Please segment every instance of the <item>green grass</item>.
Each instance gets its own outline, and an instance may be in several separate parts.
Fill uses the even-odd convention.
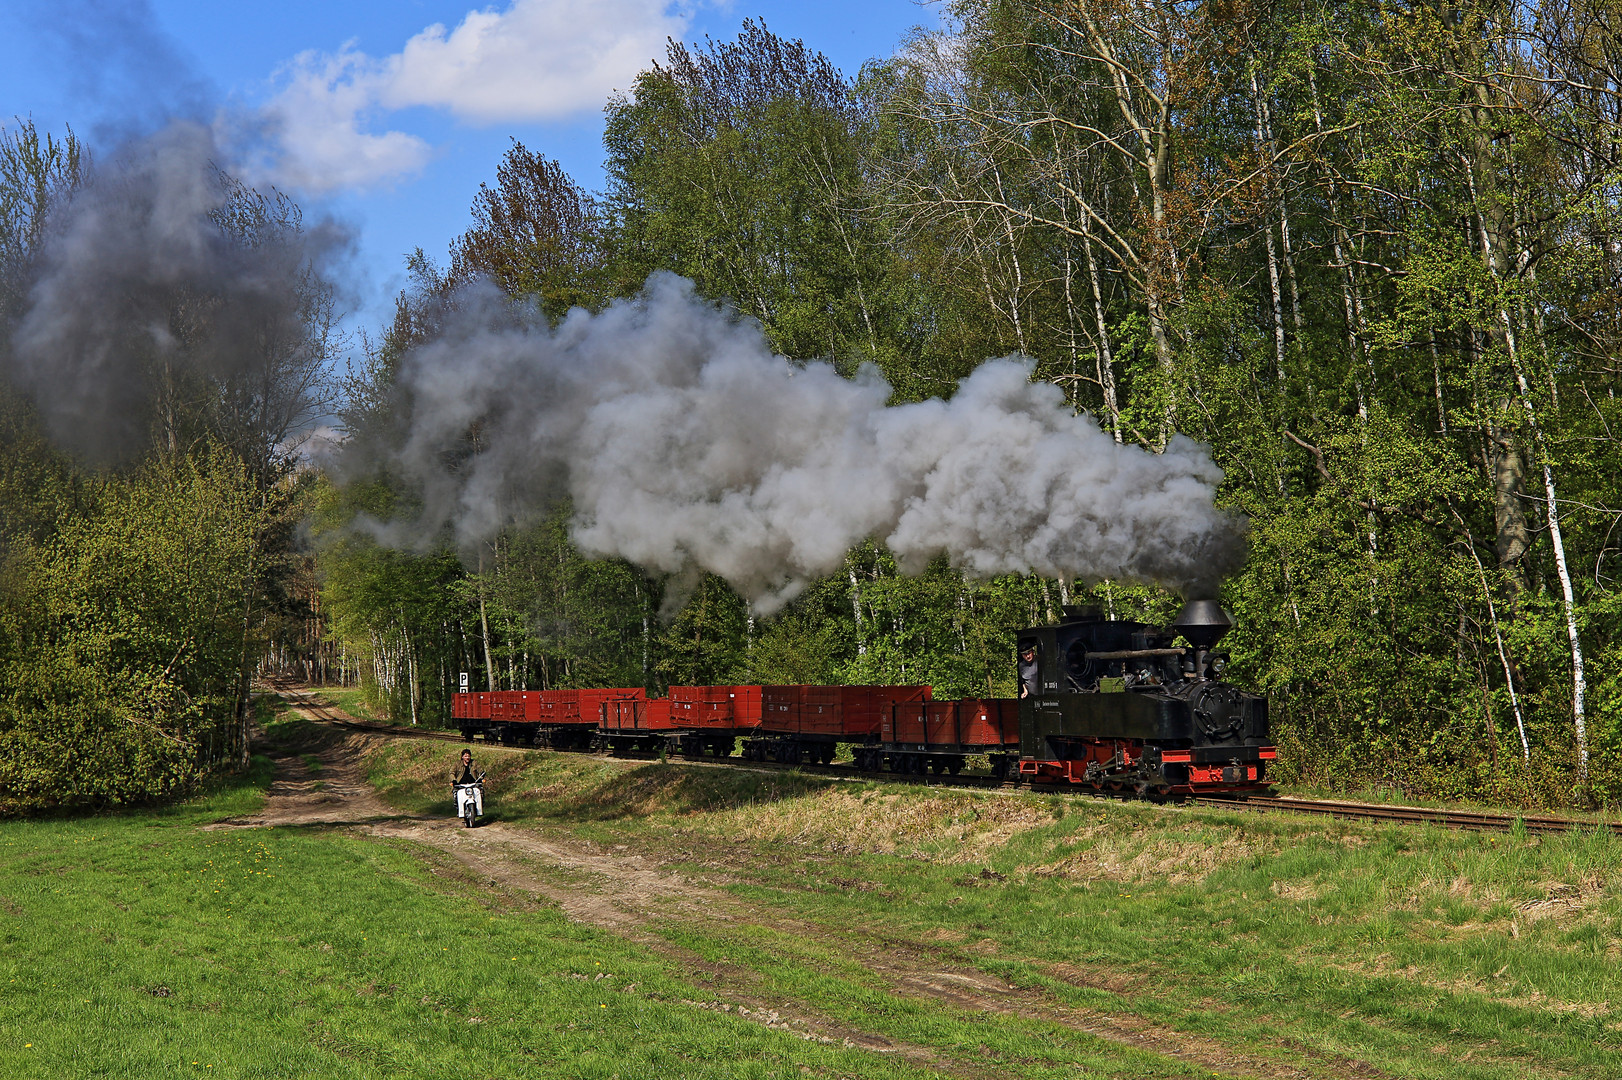
[[[574,924],[548,903],[468,877],[453,860],[424,848],[340,829],[205,831],[198,826],[255,811],[269,780],[269,762],[164,811],[0,823],[0,1075],[49,1076],[918,1077],[935,1074],[912,1059],[802,1040],[723,1008],[738,992],[932,1051],[955,1072],[1009,1078],[1207,1076],[1197,1063],[1100,1037],[1025,1003],[1066,1005],[1095,1020],[1174,1032],[1231,1053],[1333,1077],[1375,1068],[1391,1076],[1489,1078],[1622,1075],[1619,843],[1606,832],[1536,838],[1143,806],[1030,794],[1005,795],[500,749],[477,746],[494,819],[648,856],[733,893],[753,912],[735,920],[676,913],[645,924],[646,944]],[[445,775],[460,746],[400,741],[368,758],[373,781],[401,810],[449,817]],[[1016,987],[1010,1010],[965,1008],[904,990],[895,956],[929,969],[978,970]],[[296,755],[322,733],[300,720],[266,725]]]
[[[899,1060],[803,1041],[727,1014],[682,1004],[703,996],[657,953],[571,923],[554,909],[488,891],[423,858],[415,848],[332,830],[201,831],[198,825],[255,810],[269,773],[262,760],[248,779],[164,812],[65,820],[0,822],[0,1056],[8,1076],[426,1077],[800,1077],[802,1064],[828,1076],[929,1076]]]
[[[995,795],[658,764],[628,765],[576,755],[529,755],[479,748],[492,777],[487,806],[498,816],[679,862],[766,910],[819,929],[770,939],[769,926],[669,925],[670,941],[703,955],[731,955],[748,945],[749,964],[785,995],[816,1000],[833,1015],[868,1015],[878,982],[849,961],[848,947],[887,936],[1082,1008],[1123,1013],[1285,1062],[1358,1060],[1400,1077],[1622,1076],[1622,843],[1609,832],[1483,834],[1030,795]],[[1042,1026],[901,1010],[883,1020],[892,1035],[949,1049],[966,1038],[1047,1075],[1030,1054]],[[374,780],[400,805],[439,812],[442,796],[420,774],[447,754],[439,747],[395,744],[373,757]],[[1003,1043],[982,1038],[989,1023]],[[1075,1061],[1095,1051],[1073,1046]]]
[[[359,688],[325,687],[310,687],[308,693],[332,707],[340,710],[357,719],[375,722],[388,722],[387,718],[378,714],[366,701],[364,691]]]

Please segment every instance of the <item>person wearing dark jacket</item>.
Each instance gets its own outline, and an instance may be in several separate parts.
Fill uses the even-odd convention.
[[[1020,686],[1019,697],[1024,698],[1039,693],[1039,668],[1034,645],[1027,644],[1019,653],[1018,671]]]
[[[479,780],[478,774],[474,770],[471,751],[465,748],[460,752],[461,772],[458,776],[453,769],[453,783],[457,785],[477,785]],[[480,787],[473,786],[473,795],[475,804],[476,816],[483,816],[482,791]]]

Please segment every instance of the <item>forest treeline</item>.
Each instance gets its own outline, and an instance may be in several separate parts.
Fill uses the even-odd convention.
[[[473,224],[441,261],[418,252],[395,315],[334,392],[334,408],[357,439],[386,438],[399,408],[391,389],[400,359],[454,316],[464,284],[484,278],[551,320],[637,293],[650,272],[670,269],[760,327],[785,357],[880,368],[900,402],[945,395],[985,358],[1018,353],[1123,443],[1160,450],[1175,432],[1206,442],[1226,475],[1222,500],[1250,518],[1250,560],[1221,595],[1234,620],[1232,678],[1270,696],[1285,778],[1334,787],[1389,783],[1413,793],[1548,804],[1622,796],[1622,610],[1614,576],[1622,501],[1617,439],[1622,258],[1620,8],[1611,2],[1430,5],[959,0],[947,29],[914,34],[892,57],[843,74],[810,46],[749,22],[736,40],[675,44],[607,106],[605,189],[587,192],[541,151],[516,143],[472,203]],[[461,671],[482,688],[739,682],[929,682],[939,695],[1010,694],[1012,631],[1084,601],[1123,617],[1165,619],[1178,599],[1145,586],[1014,577],[969,581],[943,562],[909,578],[873,543],[768,619],[713,577],[674,601],[665,582],[624,563],[586,560],[569,543],[566,509],[470,550],[396,551],[353,526],[409,513],[416,495],[384,469],[336,480],[288,462],[274,477],[245,466],[223,430],[109,478],[52,455],[19,405],[8,438],[47,479],[7,481],[7,649],[102,678],[109,651],[82,625],[86,585],[50,569],[84,560],[129,501],[214,485],[245,493],[233,624],[218,631],[254,661],[360,686],[395,719],[439,724]],[[3,738],[26,740],[61,723],[33,679],[8,655]],[[117,683],[104,715],[130,715],[137,688]],[[145,673],[181,671],[158,648],[141,655]],[[277,531],[295,503],[308,528]]]

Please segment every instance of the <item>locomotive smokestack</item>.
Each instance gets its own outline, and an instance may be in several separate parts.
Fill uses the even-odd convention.
[[[1232,627],[1232,620],[1215,600],[1190,600],[1185,604],[1170,628],[1182,636],[1195,648],[1202,651],[1211,649]]]

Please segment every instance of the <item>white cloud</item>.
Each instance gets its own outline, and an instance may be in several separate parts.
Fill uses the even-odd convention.
[[[377,135],[366,130],[367,123],[393,110],[415,107],[437,108],[473,124],[552,121],[600,108],[614,88],[627,88],[637,72],[663,54],[666,37],[682,37],[691,19],[684,11],[670,11],[668,0],[512,0],[505,10],[471,10],[453,30],[436,23],[413,36],[398,53],[376,59],[347,45],[335,54],[302,53],[277,73],[280,90],[265,110],[268,127],[279,145],[274,172],[278,181],[310,192],[367,186],[416,172],[430,159],[433,149],[420,138],[394,129]]]
[[[429,145],[418,137],[395,130],[373,135],[362,130],[363,120],[375,111],[376,87],[370,59],[347,48],[335,55],[300,54],[284,72],[285,85],[266,111],[270,136],[276,145],[268,169],[278,183],[304,191],[319,192],[367,185],[420,170],[433,153]]]

